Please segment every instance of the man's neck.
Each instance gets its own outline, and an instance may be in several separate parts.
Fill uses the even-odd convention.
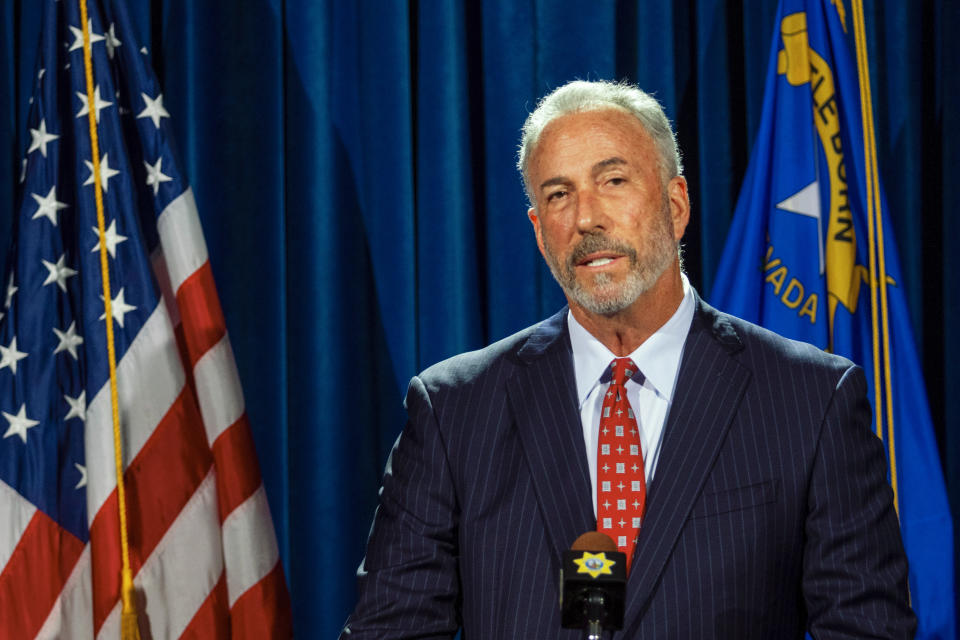
[[[618,357],[624,357],[632,353],[671,318],[681,303],[684,295],[683,283],[678,265],[674,265],[666,271],[652,288],[638,297],[629,307],[610,315],[594,314],[568,300],[571,312],[576,320],[593,336]]]

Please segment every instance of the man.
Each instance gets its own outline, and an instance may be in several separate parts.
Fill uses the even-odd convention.
[[[906,566],[881,444],[872,434],[863,372],[851,363],[718,312],[702,302],[682,275],[678,248],[691,212],[673,132],[657,101],[633,86],[573,81],[543,99],[524,125],[519,164],[532,206],[528,213],[540,250],[565,293],[569,307],[548,320],[482,350],[435,365],[411,381],[406,401],[410,420],[390,456],[364,562],[358,572],[360,600],[343,633],[344,638],[451,638],[461,627],[465,638],[579,638],[582,633],[560,629],[558,581],[560,555],[582,532],[597,529],[608,533],[631,560],[623,631],[616,638],[800,638],[806,630],[816,638],[909,638],[916,625],[907,601]]]

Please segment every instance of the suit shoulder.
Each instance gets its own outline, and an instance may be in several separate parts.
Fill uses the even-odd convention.
[[[519,363],[518,351],[550,320],[546,320],[495,342],[481,349],[462,353],[439,362],[427,368],[417,376],[430,393],[438,390],[469,386],[490,376],[501,377],[510,374]]]
[[[787,338],[768,329],[723,312],[712,310],[716,316],[718,324],[726,324],[740,340],[744,348],[742,358],[749,360],[761,360],[775,359],[783,365],[800,370],[823,371],[833,372],[838,377],[855,365],[847,358],[827,352],[811,344]]]

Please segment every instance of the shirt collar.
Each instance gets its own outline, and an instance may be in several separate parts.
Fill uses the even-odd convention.
[[[629,355],[650,385],[669,402],[671,401],[683,348],[694,314],[695,304],[693,291],[685,274],[681,274],[684,295],[677,309],[668,321]],[[567,320],[572,349],[579,404],[581,408],[595,386],[599,384],[610,363],[616,356],[591,334],[568,311]]]

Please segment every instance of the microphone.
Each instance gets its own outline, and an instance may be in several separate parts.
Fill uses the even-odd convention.
[[[583,629],[586,640],[600,640],[603,629],[616,630],[622,629],[626,586],[626,554],[616,551],[616,546],[610,537],[602,532],[590,531],[580,536],[573,544],[571,549],[563,552],[561,572],[561,624],[562,628]]]

